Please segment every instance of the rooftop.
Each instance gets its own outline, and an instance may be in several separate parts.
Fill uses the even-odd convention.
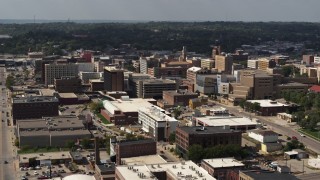
[[[131,98],[128,100],[117,99],[117,101],[111,101],[107,100],[103,101],[103,105],[105,109],[111,113],[113,113],[118,110],[124,112],[138,112],[138,109],[142,107],[149,107],[153,105],[150,102],[156,101],[153,99],[149,99],[135,98]]]
[[[72,128],[75,129],[79,129],[84,128],[84,126],[81,120],[74,116],[57,116],[55,117],[45,117],[42,119],[35,119],[21,120],[17,121],[17,127],[19,127],[19,129],[27,129],[34,130],[43,128],[48,129],[50,126],[50,129],[68,129]]]
[[[278,134],[273,131],[269,130],[260,130],[256,129],[258,130],[253,130],[249,131],[252,132],[256,134],[258,134],[264,136],[278,136]]]
[[[174,117],[170,117],[167,112],[163,109],[156,106],[152,106],[148,107],[143,107],[139,109],[139,113],[143,113],[148,115],[148,116],[154,120],[159,122],[162,121],[177,121]]]
[[[170,91],[163,91],[164,94],[168,94],[172,96],[174,95],[178,96],[177,95],[183,96],[184,95],[193,95],[198,96],[198,94],[196,93],[191,92],[187,90],[174,90]]]
[[[258,125],[258,123],[254,120],[252,120],[246,117],[242,117],[224,116],[207,116],[203,117],[196,117],[196,121],[197,120],[203,123],[207,126],[216,126],[220,127],[227,126],[237,126],[254,125]]]
[[[42,153],[37,153],[25,154],[21,154],[19,157],[19,161],[23,163],[24,162],[29,162],[29,158],[34,158],[34,156],[37,160],[41,160],[58,159],[71,159],[71,156],[69,152],[67,151],[61,151],[63,152],[58,152]]]
[[[142,83],[147,84],[175,84],[177,83],[173,80],[165,79],[147,79],[142,81],[144,82]]]
[[[142,165],[155,164],[166,163],[166,161],[159,155],[148,155],[146,156],[142,156],[126,158],[121,158],[122,164],[129,165]]]
[[[196,72],[202,69],[199,67],[192,67],[187,70],[188,71],[192,72]]]
[[[320,92],[320,86],[318,85],[314,85],[310,88],[308,89],[311,91],[316,92]]]
[[[223,158],[207,159],[206,159],[201,160],[205,162],[209,165],[214,168],[232,167],[240,167],[244,166],[244,164],[238,161],[231,157],[226,157],[228,158]]]
[[[160,164],[144,165],[122,166],[117,166],[116,168],[118,172],[120,172],[124,179],[137,180],[143,179],[141,177],[144,179],[154,179],[155,177],[156,176],[152,173],[159,172],[165,172],[171,176],[175,179],[195,179],[204,180],[202,179],[211,180],[215,180],[215,178],[208,174],[208,172],[191,161],[185,161],[187,162],[182,162],[164,163]]]
[[[76,94],[74,93],[60,93],[58,94],[60,98],[77,98]]]
[[[58,99],[56,97],[50,96],[30,96],[28,97],[23,97],[17,98],[13,98],[13,103],[30,103],[47,102],[58,102]]]
[[[115,66],[106,66],[104,69],[111,72],[123,72],[124,70],[119,68]]]
[[[276,101],[268,100],[247,100],[247,102],[254,103],[259,103],[261,107],[287,107],[288,105],[281,103],[280,103]]]
[[[225,133],[229,133],[238,132],[233,130],[228,129],[224,129],[220,127],[212,127],[208,126],[204,127],[194,126],[190,127],[192,126],[185,126],[183,127],[177,127],[180,129],[189,134],[212,134]]]
[[[258,171],[239,171],[242,173],[246,175],[251,177],[252,179],[267,180],[271,180],[269,179],[276,180],[297,180],[297,178],[291,174],[268,171],[256,170]]]

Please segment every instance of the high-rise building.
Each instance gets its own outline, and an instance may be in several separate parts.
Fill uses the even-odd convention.
[[[53,63],[51,64],[45,64],[45,84],[46,86],[55,84],[54,83],[54,79],[58,79],[64,76],[77,76],[79,71],[78,70],[78,66],[77,64],[69,63]]]
[[[232,56],[227,55],[223,56],[225,55],[217,55],[215,58],[215,68],[219,71],[217,72],[231,73],[232,69],[232,66],[233,60]]]
[[[124,91],[124,70],[113,66],[106,66],[104,69],[104,89],[108,91]]]

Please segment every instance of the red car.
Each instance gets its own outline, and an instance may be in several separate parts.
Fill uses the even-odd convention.
[[[292,136],[292,140],[297,140],[299,139],[295,136]]]

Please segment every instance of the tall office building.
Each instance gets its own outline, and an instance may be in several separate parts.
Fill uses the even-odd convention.
[[[77,64],[69,63],[53,63],[51,64],[45,64],[45,84],[46,86],[55,84],[54,83],[54,79],[60,79],[61,77],[68,76],[78,76],[78,66]]]
[[[106,66],[104,69],[104,89],[108,91],[124,91],[124,70],[113,66]]]
[[[226,55],[227,56],[221,55],[216,55],[215,58],[215,68],[219,71],[217,72],[231,73],[232,69],[232,66],[233,60],[232,56]]]

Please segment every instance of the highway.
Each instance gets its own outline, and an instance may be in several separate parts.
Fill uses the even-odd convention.
[[[12,126],[8,126],[8,120],[9,122],[7,115],[8,107],[7,109],[8,104],[7,102],[8,98],[7,96],[7,92],[5,88],[6,75],[5,74],[5,69],[4,67],[0,67],[0,80],[2,84],[0,86],[0,92],[1,96],[0,101],[0,116],[1,122],[0,127],[1,131],[0,142],[0,179],[3,180],[12,180],[16,179],[14,166],[15,154],[12,147],[13,135],[11,134],[13,130]]]
[[[219,105],[229,109],[229,112],[237,116],[243,116],[250,117],[250,116],[259,120],[263,123],[269,126],[270,129],[276,132],[287,136],[290,137],[294,136],[298,138],[299,141],[303,143],[306,147],[307,148],[319,154],[320,152],[320,142],[306,136],[307,137],[301,137],[299,132],[298,132],[294,129],[291,127],[282,126],[273,122],[272,122],[265,116],[256,116],[252,113],[246,112],[239,112],[239,110],[243,110],[240,107],[236,106],[231,106],[218,103]],[[217,103],[218,102],[212,101],[213,103]]]

